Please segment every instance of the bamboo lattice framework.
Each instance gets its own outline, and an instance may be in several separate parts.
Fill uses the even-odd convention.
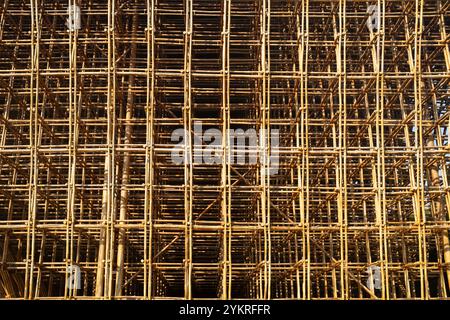
[[[450,146],[449,80],[450,76],[450,2],[446,0],[144,0],[0,0],[0,298],[48,299],[448,299],[450,295]],[[232,163],[226,158],[237,150],[224,135],[232,129],[279,132],[278,171],[272,175],[270,140],[253,151],[258,157],[257,163]],[[204,130],[215,128],[224,133],[220,146],[221,161],[211,164],[196,160],[194,154],[205,146],[195,142],[195,123],[201,123]],[[181,127],[187,132],[187,140],[177,146],[188,161],[178,164],[171,157],[174,147],[171,134]],[[78,267],[80,287],[69,286]],[[79,26],[67,22],[71,14],[79,15]]]

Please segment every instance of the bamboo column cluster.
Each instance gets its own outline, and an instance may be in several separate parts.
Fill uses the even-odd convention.
[[[0,0],[0,298],[33,299],[446,299],[450,298],[450,94],[450,1],[446,0],[143,0]],[[229,141],[229,131],[257,132],[256,145],[243,149]],[[210,142],[205,132],[220,132],[215,163],[203,162],[202,154]],[[183,142],[172,139],[179,128],[185,130]],[[69,19],[79,14],[79,25]],[[174,161],[173,153],[181,155],[182,161]]]

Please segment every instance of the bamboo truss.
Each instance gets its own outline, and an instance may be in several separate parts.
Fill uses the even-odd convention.
[[[0,0],[0,298],[48,299],[448,299],[450,295],[450,146],[449,80],[450,76],[450,2],[446,0],[335,0],[331,1],[309,0]],[[259,155],[256,163],[232,163],[226,160],[233,150],[225,131],[238,128],[280,132],[278,172],[270,174],[271,141],[252,151]],[[196,161],[194,154],[204,146],[195,143],[195,126],[199,121],[205,129],[216,128],[222,132],[221,159],[216,165]],[[180,164],[172,162],[172,131],[184,127],[189,137],[177,147],[188,161]],[[68,28],[68,5],[80,7],[81,28]],[[368,28],[368,5],[375,5],[379,13],[377,29]],[[80,288],[70,286],[72,266],[80,268]],[[374,275],[367,270],[379,267],[380,286],[373,286]]]

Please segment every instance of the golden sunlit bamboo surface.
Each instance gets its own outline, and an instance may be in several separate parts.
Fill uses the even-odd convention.
[[[75,0],[0,0],[0,298],[37,299],[444,299],[450,298],[450,145],[449,79],[450,75],[450,0],[395,0]],[[216,128],[221,132],[238,128],[262,131],[279,130],[278,171],[271,175],[271,147],[257,148],[257,163],[232,163],[224,156],[214,165],[195,160],[194,127],[200,121],[205,129]],[[189,138],[178,147],[188,161],[174,164],[172,132],[182,127]],[[228,139],[222,139],[219,147],[223,156],[234,150]]]

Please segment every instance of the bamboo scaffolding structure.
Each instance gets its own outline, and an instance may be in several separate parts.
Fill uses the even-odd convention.
[[[450,2],[415,0],[105,0],[0,0],[0,299],[246,299],[450,299],[450,117],[449,96],[450,68]],[[213,141],[216,162],[205,162],[205,153]],[[252,142],[249,132],[256,132],[256,144],[243,149],[236,141]],[[184,128],[184,136],[174,142],[175,131]],[[244,136],[229,137],[231,130],[244,132]],[[184,161],[174,161],[174,153]]]

